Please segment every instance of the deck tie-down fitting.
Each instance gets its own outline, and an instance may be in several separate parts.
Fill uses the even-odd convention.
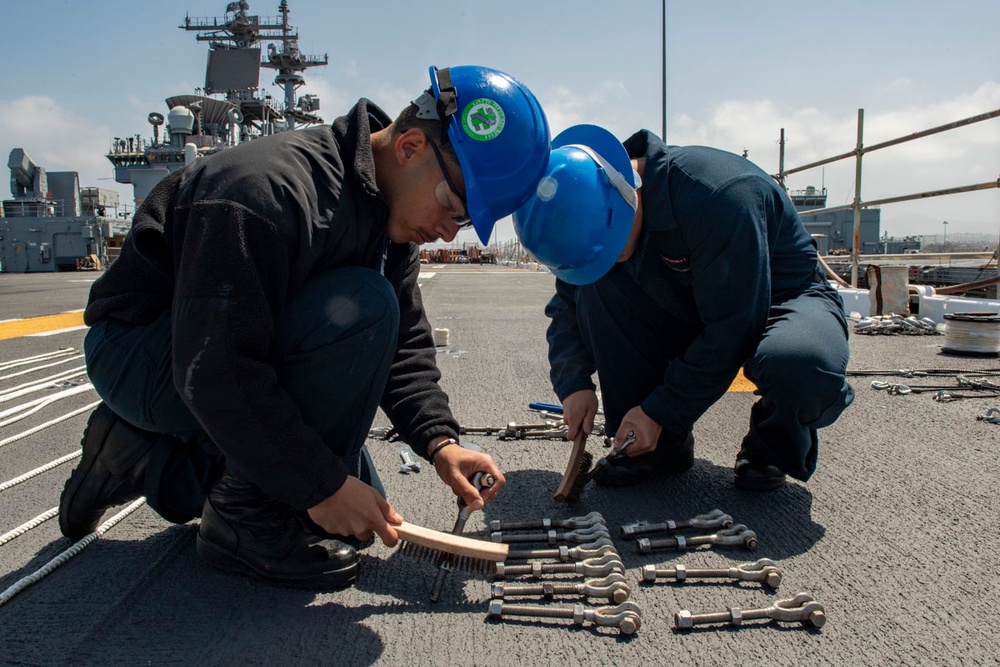
[[[570,547],[563,545],[557,548],[509,550],[506,562],[518,560],[554,558],[563,562],[576,561],[581,561],[591,558],[599,557],[609,553],[618,553],[611,539],[602,537],[594,541],[574,547]]]
[[[995,424],[1000,424],[1000,408],[992,407],[985,413],[977,416],[977,420],[989,422]]]
[[[669,580],[679,582],[683,582],[690,578],[695,579],[702,579],[719,578],[740,581],[759,582],[775,589],[779,587],[783,575],[771,559],[762,558],[754,562],[728,568],[688,568],[682,564],[659,568],[654,565],[644,565],[642,572],[642,581],[655,582],[659,580]]]
[[[498,520],[489,521],[489,530],[493,532],[508,531],[531,530],[572,529],[580,529],[589,528],[596,525],[606,525],[604,518],[599,512],[593,511],[585,515],[561,520],[555,520],[548,518],[533,521],[515,522],[510,522]]]
[[[488,618],[501,618],[513,616],[544,618],[554,618],[571,619],[575,625],[582,625],[587,622],[606,627],[616,627],[624,634],[630,635],[636,632],[641,624],[641,610],[634,602],[625,602],[616,606],[611,606],[589,609],[580,604],[569,607],[523,605],[511,605],[499,600],[493,600],[490,604]]]
[[[417,473],[421,471],[422,464],[417,458],[416,454],[408,444],[404,444],[396,450],[399,455],[401,460],[399,472],[402,474],[408,474],[412,472]]]
[[[742,524],[737,524],[729,528],[721,530],[712,535],[692,536],[688,537],[679,535],[656,539],[644,538],[637,540],[638,549],[640,553],[648,553],[658,550],[681,550],[703,545],[726,546],[741,546],[752,550],[756,548],[757,542],[756,533]]]
[[[579,562],[565,563],[546,563],[536,562],[520,565],[508,565],[504,563],[496,563],[495,568],[496,578],[502,579],[508,576],[529,575],[535,578],[540,578],[548,574],[579,574],[589,577],[602,577],[615,572],[624,573],[625,569],[619,555],[615,553],[608,553],[599,557],[587,559]]]
[[[722,623],[738,627],[746,620],[771,619],[783,622],[796,622],[818,628],[822,627],[826,621],[825,609],[822,604],[815,602],[810,594],[803,592],[789,599],[777,601],[774,605],[761,609],[742,610],[738,608],[732,608],[725,612],[693,614],[688,610],[681,610],[675,614],[675,628],[680,629],[691,629],[696,625]]]
[[[494,583],[491,588],[491,594],[493,598],[502,598],[514,596],[541,596],[548,601],[559,595],[574,595],[590,597],[606,598],[613,603],[621,603],[626,601],[630,594],[630,589],[623,574],[615,572],[601,578],[590,579],[580,583],[565,582],[523,583]]]
[[[639,522],[623,525],[621,529],[622,536],[626,538],[636,537],[640,535],[663,532],[672,533],[687,529],[703,529],[712,530],[720,528],[728,528],[735,524],[732,517],[717,508],[708,513],[699,515],[689,519],[680,521],[667,520],[663,522],[655,523]]]
[[[510,544],[517,543],[545,543],[552,545],[563,543],[573,543],[580,544],[589,542],[599,538],[610,538],[610,532],[604,524],[599,524],[577,530],[565,531],[550,530],[544,533],[514,533],[497,531],[491,533],[490,537],[493,542],[501,542]]]

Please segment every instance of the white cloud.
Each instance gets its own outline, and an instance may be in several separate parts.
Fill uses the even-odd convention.
[[[109,148],[112,131],[103,125],[93,123],[62,107],[50,97],[28,96],[10,100],[0,98],[0,145],[8,149],[22,148],[35,163],[49,171],[78,171],[82,186],[95,186],[123,191],[125,187],[103,179],[111,177],[112,169],[105,156]],[[130,201],[130,193],[121,195],[124,201]]]
[[[837,116],[811,106],[781,106],[767,98],[755,100],[728,100],[718,103],[704,119],[682,114],[668,118],[668,143],[708,145],[738,153],[748,149],[749,158],[769,173],[778,172],[780,129],[785,128],[785,169],[793,168],[854,150],[857,133],[857,113]],[[870,200],[992,181],[1000,177],[1000,117],[866,154],[863,160],[862,199]],[[949,219],[951,231],[995,233],[1000,222],[1000,189],[996,189],[882,206],[883,229],[893,234],[938,233],[942,219]],[[893,109],[866,109],[864,117],[864,145],[869,146],[981,114],[1000,108],[1000,82],[987,81],[973,91],[932,105]],[[574,123],[591,122],[603,125],[623,138],[642,125],[625,126],[638,115],[623,99],[622,89],[603,85],[582,96],[565,87],[548,91],[543,102],[554,133]],[[827,185],[830,206],[850,203],[853,198],[855,161],[851,158],[788,177],[790,189]],[[893,85],[906,86],[904,78]],[[613,104],[622,107],[615,113]]]

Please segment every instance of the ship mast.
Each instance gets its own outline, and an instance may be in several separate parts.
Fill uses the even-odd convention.
[[[328,65],[328,55],[305,55],[299,50],[297,30],[290,25],[287,0],[281,0],[279,7],[280,17],[263,17],[249,14],[249,4],[244,0],[229,3],[223,18],[194,19],[187,15],[181,29],[196,32],[197,41],[209,41],[211,49],[205,91],[210,94],[214,92],[225,93],[227,101],[243,106],[246,102],[247,88],[257,89],[260,69],[255,72],[257,79],[249,87],[245,81],[238,85],[219,83],[230,78],[236,58],[228,57],[233,51],[260,53],[259,42],[268,42],[266,57],[258,61],[258,66],[276,70],[274,84],[284,90],[284,104],[280,112],[287,124],[287,129],[293,129],[296,123],[311,124],[324,122],[314,112],[319,109],[319,99],[311,95],[304,95],[296,101],[296,91],[306,82],[301,73],[309,68]],[[217,58],[219,74],[213,72],[213,53],[223,57]]]

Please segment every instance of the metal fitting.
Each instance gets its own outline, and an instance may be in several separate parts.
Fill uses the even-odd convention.
[[[822,627],[826,621],[825,608],[819,603],[814,601],[811,595],[803,592],[789,599],[777,601],[774,605],[761,609],[744,610],[733,608],[723,612],[699,614],[693,614],[688,610],[678,611],[675,615],[675,628],[684,630],[691,629],[696,625],[722,623],[734,626],[740,626],[744,620],[771,619],[783,622],[796,622],[818,628]]]
[[[614,553],[608,553],[601,556],[577,562],[565,563],[548,563],[534,562],[522,565],[508,565],[504,563],[496,563],[495,568],[496,579],[502,579],[508,576],[528,575],[534,578],[541,578],[548,574],[578,574],[590,577],[603,577],[615,572],[624,573],[625,569],[620,557]]]
[[[721,530],[712,535],[696,536],[687,537],[679,535],[658,539],[640,538],[637,542],[639,553],[648,553],[658,550],[681,550],[703,545],[724,546],[740,546],[750,549],[755,549],[757,544],[757,537],[755,532],[750,530],[743,524],[737,524],[727,529]]]
[[[641,610],[635,603],[626,602],[613,607],[609,606],[595,609],[588,609],[583,605],[576,605],[569,607],[510,605],[498,600],[490,602],[488,617],[501,619],[507,616],[525,616],[539,618],[554,618],[571,619],[575,625],[582,625],[587,622],[606,627],[616,627],[624,634],[630,635],[636,632],[641,624]]]
[[[752,563],[743,564],[735,567],[711,569],[703,568],[688,568],[682,564],[662,568],[658,568],[654,565],[644,565],[642,572],[642,581],[655,582],[659,580],[670,580],[678,582],[683,582],[690,578],[698,579],[719,578],[741,581],[759,582],[775,589],[779,587],[782,577],[781,571],[777,568],[772,560],[764,558]]]
[[[690,519],[679,521],[668,520],[657,523],[639,522],[623,525],[621,529],[622,536],[628,538],[646,534],[661,532],[673,533],[687,529],[699,529],[712,530],[722,528],[728,528],[735,524],[732,517],[717,508],[708,513],[696,516]]]
[[[630,590],[623,575],[617,572],[598,579],[590,579],[581,583],[559,582],[549,582],[533,584],[494,583],[491,588],[492,598],[502,598],[514,596],[541,596],[548,601],[557,595],[574,595],[605,598],[614,603],[623,603],[629,598]]]

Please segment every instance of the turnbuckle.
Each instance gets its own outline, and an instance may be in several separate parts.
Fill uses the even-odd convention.
[[[563,563],[546,563],[536,562],[520,565],[508,565],[504,563],[496,563],[495,568],[496,579],[502,579],[507,576],[528,575],[534,578],[540,578],[547,574],[581,574],[588,577],[603,577],[616,572],[624,574],[625,569],[618,553],[607,553],[601,556],[577,562]]]
[[[689,578],[721,578],[739,581],[759,582],[777,590],[782,579],[782,574],[773,561],[764,557],[754,562],[728,568],[688,568],[682,564],[663,568],[659,568],[654,565],[644,565],[642,572],[642,581],[655,582],[662,579],[684,582]]]
[[[618,554],[613,543],[609,538],[602,537],[591,542],[573,547],[562,545],[557,548],[509,550],[507,561],[518,560],[554,558],[564,562],[573,561],[581,561],[591,558],[602,556],[608,553]]]
[[[757,534],[742,524],[737,524],[729,528],[721,530],[714,534],[687,537],[679,535],[656,539],[641,538],[636,541],[640,553],[648,553],[658,550],[681,550],[703,545],[726,546],[740,546],[753,550],[757,545]]]
[[[567,432],[567,428],[561,418],[557,421],[553,420],[547,420],[540,423],[522,423],[512,422],[508,423],[507,427],[499,431],[498,438],[500,440],[518,439],[518,440],[531,437],[564,439]]]
[[[526,530],[547,530],[555,528],[572,529],[589,528],[595,525],[606,525],[604,518],[599,512],[593,511],[585,515],[561,520],[555,520],[548,518],[533,521],[515,522],[509,522],[498,520],[490,520],[489,527],[490,532]]]
[[[637,522],[621,526],[621,532],[623,537],[629,538],[641,535],[660,532],[672,533],[691,528],[698,529],[707,529],[730,528],[734,523],[732,517],[717,508],[708,513],[699,515],[689,519],[680,521],[668,520],[658,523]]]
[[[675,628],[685,630],[692,629],[694,625],[723,623],[738,627],[746,620],[771,619],[783,622],[796,622],[818,628],[822,627],[826,621],[825,609],[822,604],[815,602],[810,594],[802,592],[792,598],[778,601],[770,607],[759,609],[742,610],[738,608],[731,608],[725,612],[693,614],[688,610],[678,611],[675,615]]]
[[[550,600],[557,595],[577,595],[591,597],[607,598],[610,602],[617,603],[625,602],[629,598],[630,590],[623,574],[615,572],[598,579],[590,579],[581,583],[561,582],[547,582],[534,584],[506,583],[494,583],[491,588],[492,598],[503,598],[513,596],[543,596],[545,600]]]
[[[517,543],[534,543],[541,542],[553,545],[566,542],[579,544],[586,543],[599,538],[610,538],[610,533],[604,524],[596,524],[587,528],[569,531],[550,530],[545,533],[505,533],[500,531],[491,533],[490,537],[493,542],[502,542],[510,544]]]
[[[493,600],[490,604],[488,618],[502,618],[512,616],[571,619],[575,625],[582,625],[588,621],[602,627],[616,627],[624,634],[630,635],[636,632],[641,624],[641,610],[634,602],[625,602],[616,606],[609,606],[590,609],[581,604],[570,607],[524,605],[509,605],[500,600]]]

